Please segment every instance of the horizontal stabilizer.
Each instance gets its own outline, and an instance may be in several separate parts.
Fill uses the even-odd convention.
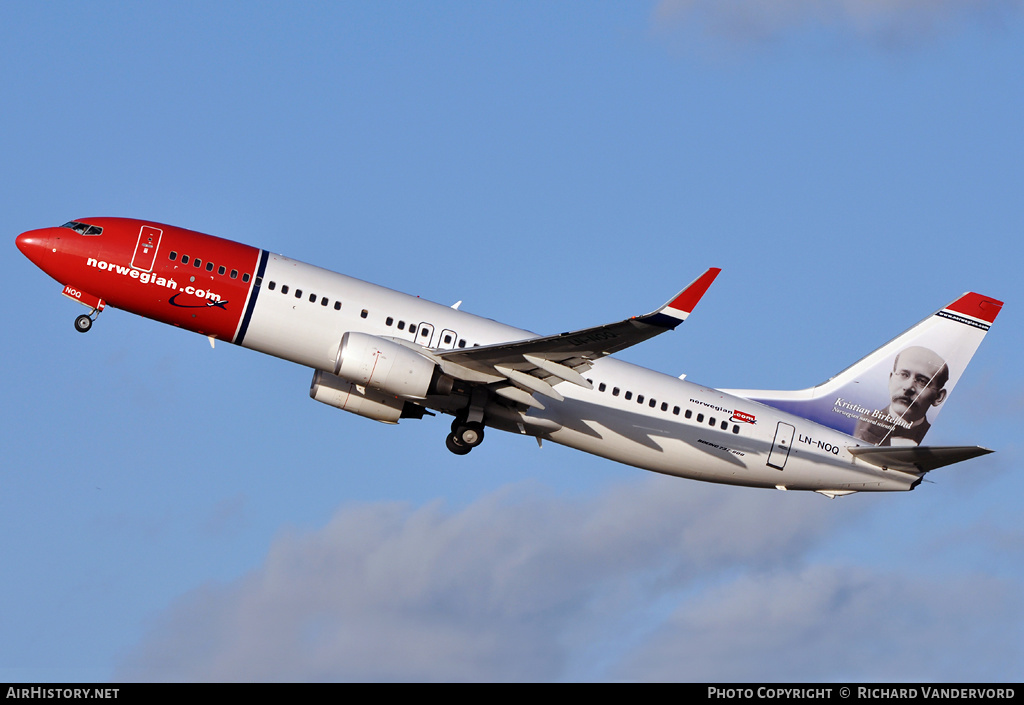
[[[876,467],[913,473],[924,473],[935,469],[994,452],[992,450],[977,446],[947,446],[923,447],[905,446],[903,447],[852,447],[847,449],[854,456]]]

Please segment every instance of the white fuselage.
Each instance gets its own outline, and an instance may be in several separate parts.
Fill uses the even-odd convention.
[[[606,458],[656,472],[700,480],[766,488],[817,490],[832,493],[910,489],[917,478],[906,473],[884,470],[856,460],[846,449],[859,444],[851,436],[747,399],[607,357],[595,361],[585,377],[593,383],[592,390],[566,383],[556,385],[564,401],[542,398],[544,410],[514,411],[507,405],[489,404],[485,417],[487,425],[542,438]],[[534,338],[533,333],[271,253],[242,345],[319,370],[335,372],[342,336],[349,330],[414,342],[426,348],[470,347]],[[446,412],[443,404],[426,404]]]

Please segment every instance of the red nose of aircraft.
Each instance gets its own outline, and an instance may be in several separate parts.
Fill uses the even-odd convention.
[[[40,264],[40,260],[44,253],[52,249],[52,228],[45,228],[25,232],[16,237],[16,244],[19,250],[29,259],[38,265]]]

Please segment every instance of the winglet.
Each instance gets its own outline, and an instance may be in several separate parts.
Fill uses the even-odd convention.
[[[722,270],[714,267],[709,269],[657,311],[638,318],[642,322],[667,328],[673,329],[686,319]]]

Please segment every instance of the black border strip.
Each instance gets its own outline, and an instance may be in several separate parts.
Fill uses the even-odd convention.
[[[990,325],[949,311],[944,309],[935,314],[941,317],[961,323],[973,327],[978,328],[984,331],[989,331]]]
[[[269,255],[268,250],[261,250],[260,261],[257,273],[254,281],[253,286],[239,331],[235,338],[234,343],[238,345],[242,345],[254,310],[265,271]]]

